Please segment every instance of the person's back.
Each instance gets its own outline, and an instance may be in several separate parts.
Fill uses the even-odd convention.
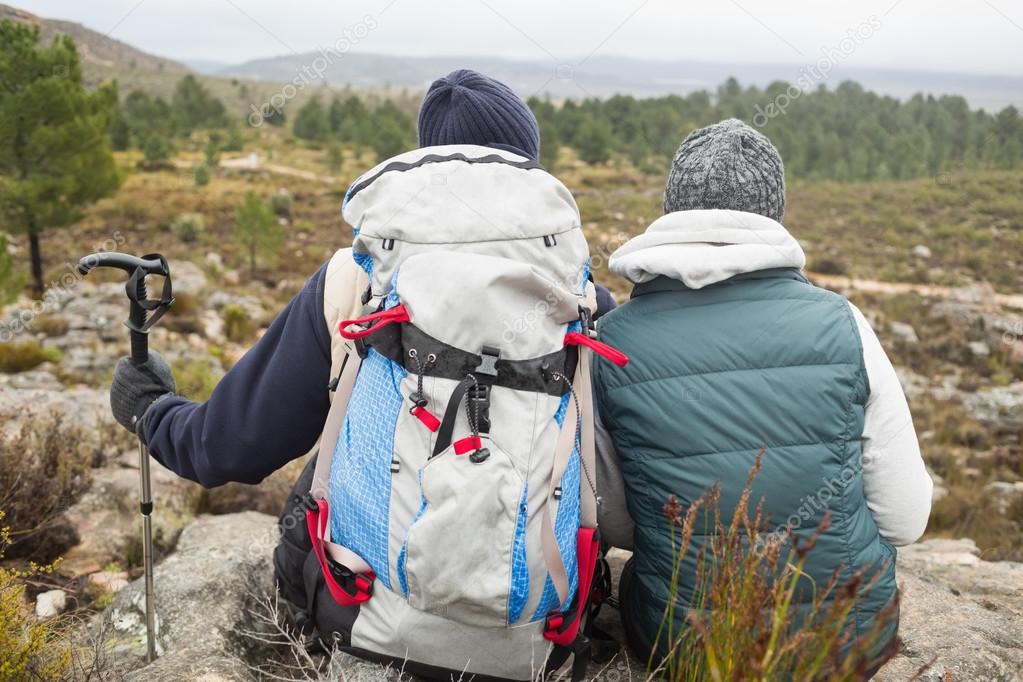
[[[694,133],[679,150],[666,193],[666,215],[612,256],[611,268],[637,283],[632,300],[603,319],[599,327],[601,339],[631,356],[630,366],[611,374],[598,366],[595,376],[600,412],[618,457],[632,521],[634,560],[622,585],[623,614],[633,646],[649,652],[664,617],[672,575],[672,537],[662,509],[671,494],[686,507],[719,481],[722,521],[727,525],[759,452],[764,449],[763,465],[752,489],[753,504],[762,498],[770,529],[808,537],[828,515],[830,523],[807,560],[808,574],[822,587],[839,567],[841,584],[863,573],[852,621],[856,634],[865,634],[896,593],[894,544],[912,542],[923,530],[929,509],[930,482],[923,467],[905,400],[889,363],[863,316],[841,296],[812,286],[801,273],[803,250],[779,222],[784,209],[784,184],[780,158],[767,140],[736,120]],[[682,607],[693,603],[696,554],[714,538],[698,528],[679,583]],[[614,542],[629,545],[629,537],[614,537],[622,519],[602,519]],[[673,633],[685,626],[685,608],[677,608]]]
[[[590,320],[614,304],[607,291],[590,283],[587,247],[572,193],[539,165],[539,130],[529,106],[505,85],[472,71],[459,70],[433,83],[420,109],[420,148],[383,161],[348,188],[342,211],[357,236],[353,247],[337,250],[202,404],[176,396],[170,367],[154,352],[146,363],[118,362],[111,391],[111,407],[118,422],[141,437],[155,458],[179,474],[209,487],[232,481],[255,483],[320,442],[320,455],[311,458],[284,510],[274,561],[279,594],[290,606],[303,635],[315,631],[321,642],[434,679],[476,674],[530,680],[540,667],[564,663],[580,631],[571,609],[585,610],[595,550],[595,492],[578,472],[593,451],[559,435],[576,433],[568,406],[573,391],[588,392],[587,352],[572,348]]]

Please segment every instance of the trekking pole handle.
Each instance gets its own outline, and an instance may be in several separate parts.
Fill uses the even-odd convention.
[[[148,360],[148,329],[165,308],[169,307],[173,300],[170,296],[170,276],[168,263],[164,257],[158,254],[151,254],[140,258],[128,254],[113,252],[98,252],[84,257],[79,261],[78,268],[79,273],[84,276],[94,269],[100,267],[109,267],[119,269],[129,274],[126,291],[130,304],[129,316],[126,324],[130,331],[131,358],[133,363],[142,364]],[[147,299],[146,276],[155,274],[166,277],[163,294],[160,299],[151,301]],[[148,320],[150,310],[155,313],[153,320]],[[149,303],[148,309],[142,302]]]
[[[133,300],[130,303],[129,319],[131,358],[134,365],[144,364],[148,359],[148,332],[140,331],[146,324],[147,312],[140,304]],[[138,300],[145,300],[146,296],[145,278],[139,278],[137,289]]]

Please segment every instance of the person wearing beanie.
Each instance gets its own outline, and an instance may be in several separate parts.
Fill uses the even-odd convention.
[[[151,352],[148,362],[137,364],[124,357],[117,364],[109,394],[114,419],[146,443],[152,456],[175,473],[209,488],[232,482],[256,484],[294,460],[311,452],[328,426],[326,421],[340,372],[331,371],[353,351],[338,334],[339,322],[358,318],[384,301],[375,300],[364,265],[350,247],[337,250],[311,277],[260,338],[222,378],[208,400],[198,403],[177,395],[172,369],[159,353]],[[457,70],[434,82],[425,95],[419,115],[420,146],[469,145],[494,148],[505,162],[530,173],[539,167],[540,136],[537,121],[527,104],[507,86],[476,71]],[[274,552],[275,575],[280,596],[297,613],[296,626],[308,635],[315,624],[328,651],[351,633],[353,609],[340,606],[326,590],[323,574],[310,571],[319,569],[305,521],[306,501],[317,458],[310,457],[281,515],[281,540]],[[550,178],[538,177],[531,197],[547,198],[578,224],[578,210],[568,190]],[[420,651],[453,646],[454,642],[438,642],[430,627],[417,628],[393,623],[395,637],[409,636]],[[597,285],[595,320],[616,305],[607,289]],[[481,642],[498,647],[491,659],[513,652],[494,637],[490,642],[471,638],[469,650]],[[443,203],[424,201],[410,209],[421,223],[426,212]],[[518,218],[513,201],[507,207],[495,207],[506,220]],[[491,172],[484,164],[465,164],[464,174]],[[353,577],[342,566],[334,576],[343,581]],[[487,150],[476,150],[475,157],[488,158]],[[380,168],[393,162],[381,159]],[[442,224],[445,216],[431,218]],[[405,207],[413,202],[402,196]]]
[[[670,497],[686,508],[716,483],[720,486],[722,523],[728,528],[733,508],[761,451],[763,463],[754,485],[752,507],[762,498],[771,533],[788,547],[824,528],[804,567],[817,586],[827,585],[832,573],[856,589],[856,606],[847,623],[850,639],[875,637],[869,652],[874,667],[893,641],[898,627],[894,547],[914,542],[926,528],[933,486],[921,457],[908,405],[892,365],[863,314],[842,296],[813,286],[803,274],[804,251],[782,224],[786,203],[784,169],[780,154],[765,136],[734,118],[692,132],[683,140],[672,162],[664,193],[664,215],[610,257],[610,269],[636,285],[630,301],[600,320],[599,338],[630,356],[629,366],[611,373],[599,362],[593,372],[601,425],[598,434],[598,480],[603,481],[599,524],[606,541],[635,551],[621,579],[622,620],[630,643],[640,657],[664,657],[671,646],[659,632],[685,633],[687,607],[695,605],[699,588],[691,559],[712,546],[714,534],[694,533],[688,560],[678,579],[674,624],[662,625],[671,593],[675,530],[662,513]],[[811,590],[797,591],[795,622],[811,607]]]

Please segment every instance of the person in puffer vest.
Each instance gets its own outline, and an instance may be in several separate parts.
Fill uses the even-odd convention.
[[[232,482],[255,484],[293,460],[310,452],[322,433],[330,406],[328,385],[345,358],[344,344],[338,332],[339,322],[363,316],[368,277],[349,248],[340,249],[308,281],[257,342],[221,380],[207,402],[197,403],[176,395],[172,372],[164,359],[154,351],[146,364],[134,365],[125,357],[117,364],[111,390],[111,407],[118,422],[146,442],[153,457],[177,474],[209,488]],[[435,82],[426,94],[419,115],[419,146],[443,150],[460,144],[459,155],[474,154],[492,165],[465,163],[464,178],[491,177],[497,161],[524,169],[539,168],[540,141],[537,121],[526,103],[505,85],[475,71],[458,70]],[[350,631],[360,609],[343,608],[333,601],[313,569],[317,566],[306,526],[295,519],[305,514],[304,499],[313,477],[315,458],[311,458],[282,514],[282,539],[273,556],[280,595],[304,614],[305,626],[316,625],[328,648],[340,632]],[[413,626],[412,617],[393,617],[381,637],[389,637],[402,652],[471,649],[474,660],[489,661],[512,657],[510,644],[495,637],[481,640],[479,631]],[[546,173],[537,174],[529,210],[544,210],[538,194],[579,227],[578,210],[568,190]],[[615,306],[607,289],[596,285],[595,319]],[[494,209],[504,218],[529,215],[511,199]],[[508,660],[503,667],[512,670],[537,665],[537,661]],[[419,216],[443,223],[447,215]],[[542,622],[531,629],[540,635]]]
[[[930,511],[932,484],[921,457],[908,405],[895,371],[864,315],[842,296],[813,286],[803,274],[804,251],[781,223],[785,207],[784,171],[781,156],[766,137],[734,118],[696,131],[683,141],[673,161],[664,196],[664,215],[612,255],[609,268],[636,284],[630,301],[604,317],[598,327],[600,338],[631,357],[628,367],[611,372],[595,367],[595,387],[601,420],[598,473],[603,499],[599,520],[604,539],[635,552],[621,581],[622,618],[631,644],[642,657],[666,654],[666,641],[655,642],[665,611],[672,571],[672,532],[662,510],[672,494],[686,507],[719,482],[723,520],[726,526],[759,451],[765,447],[763,466],[753,488],[752,505],[762,498],[771,524],[806,539],[828,513],[831,523],[807,558],[807,571],[820,586],[838,569],[841,583],[865,571],[850,626],[858,636],[867,633],[896,594],[895,546],[910,544],[923,534]],[[684,631],[686,607],[696,588],[692,561],[681,575],[674,633]],[[697,533],[690,557],[712,538]],[[897,629],[897,619],[887,624],[885,640],[891,641]]]

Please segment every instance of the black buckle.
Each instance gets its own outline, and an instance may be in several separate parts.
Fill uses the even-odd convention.
[[[328,555],[326,559],[331,574],[339,586],[348,594],[354,598],[364,594],[372,597],[374,581],[370,580],[363,575],[352,571],[336,561]]]
[[[500,357],[500,350],[490,346],[483,346],[481,353],[481,360],[479,365],[474,371],[475,374],[482,374],[488,376],[495,377],[498,375],[497,362]]]
[[[571,608],[565,611],[555,610],[547,614],[545,618],[545,630],[559,633],[563,633],[574,623],[578,616],[578,609],[574,603]]]
[[[301,498],[301,503],[307,510],[312,511],[319,511],[319,505],[314,497],[311,492],[306,492]]]
[[[491,429],[489,410],[491,402],[490,397],[491,389],[490,385],[482,383],[478,383],[468,389],[467,401],[470,401],[470,406],[477,418],[476,430],[480,433],[489,434]]]
[[[581,323],[582,331],[585,333],[595,330],[595,324],[592,318],[592,314],[590,310],[583,306],[579,306],[579,318]]]
[[[364,338],[354,339],[354,345],[356,352],[360,358],[364,360],[368,357],[369,345]]]

